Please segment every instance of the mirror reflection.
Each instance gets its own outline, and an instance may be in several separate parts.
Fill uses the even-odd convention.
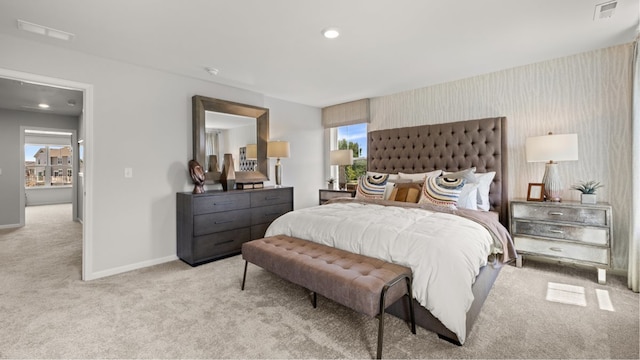
[[[235,171],[255,171],[257,166],[257,142],[256,119],[251,117],[228,114],[210,111],[206,111],[205,114],[206,151],[205,166],[206,171],[220,172],[221,168],[221,163],[225,153],[229,153],[233,155]]]

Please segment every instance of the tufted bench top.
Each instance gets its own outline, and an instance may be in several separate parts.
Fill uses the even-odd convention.
[[[384,285],[404,274],[411,279],[411,270],[403,266],[300,239],[281,235],[245,242],[242,247],[242,255],[244,259],[292,282],[359,312],[372,316],[379,314],[380,296]],[[386,303],[391,304],[406,294],[405,284],[399,283],[388,290]]]

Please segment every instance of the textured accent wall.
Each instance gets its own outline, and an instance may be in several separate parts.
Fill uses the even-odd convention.
[[[580,180],[598,180],[606,186],[598,190],[598,201],[609,202],[613,207],[613,235],[612,254],[614,269],[626,270],[628,262],[628,240],[630,215],[631,155],[632,43],[622,45],[475,77],[371,99],[370,105],[371,119],[369,130],[373,130],[501,116],[507,116],[509,159],[509,199],[525,198],[529,182],[541,182],[544,172],[544,163],[527,163],[524,150],[526,137],[548,134],[577,133],[579,144],[579,161],[560,163],[560,173],[565,185],[563,200],[579,200],[579,193],[569,187]]]

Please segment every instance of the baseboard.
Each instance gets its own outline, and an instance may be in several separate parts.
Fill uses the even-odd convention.
[[[18,228],[22,226],[19,224],[9,224],[5,225],[0,225],[0,229],[3,229]]]
[[[167,256],[167,257],[150,260],[132,264],[110,269],[92,273],[85,276],[85,281],[93,280],[101,278],[115,275],[135,270],[165,263],[173,261],[178,260],[177,255]]]

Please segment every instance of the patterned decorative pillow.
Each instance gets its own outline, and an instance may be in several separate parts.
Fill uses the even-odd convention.
[[[456,179],[450,179],[440,176],[438,177],[428,177],[425,181],[422,190],[420,198],[418,202],[420,204],[430,204],[447,208],[456,209],[456,205],[462,189],[466,181],[462,178]]]
[[[388,173],[383,175],[374,175],[368,176],[364,175],[359,178],[355,198],[378,199],[383,199],[385,188],[389,177]]]

